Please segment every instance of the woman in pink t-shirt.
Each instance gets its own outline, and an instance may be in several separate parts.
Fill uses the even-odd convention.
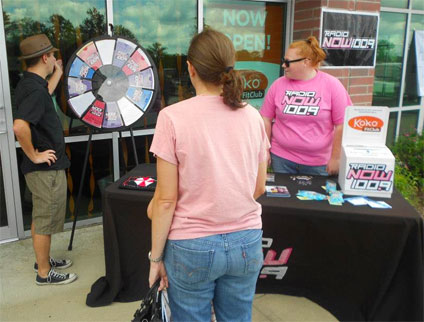
[[[274,82],[269,89],[260,112],[264,120],[268,137],[271,142],[271,159],[272,167],[275,172],[296,174],[331,175],[338,173],[345,108],[352,104],[349,95],[339,80],[328,74],[317,69],[326,56],[315,37],[311,36],[306,40],[293,42],[285,54],[282,66],[285,72],[285,76],[281,77]]]
[[[149,278],[150,286],[161,277],[161,288],[167,286],[173,321],[208,321],[211,317],[211,300],[218,321],[250,321],[252,304],[257,278],[263,262],[261,207],[256,200],[265,190],[267,155],[269,144],[263,121],[257,110],[241,101],[242,87],[241,78],[233,68],[235,61],[235,51],[230,39],[223,34],[209,28],[193,38],[188,51],[187,60],[189,76],[196,91],[196,96],[165,108],[159,114],[151,149],[157,158],[157,171],[158,181],[155,193],[147,211],[152,220],[152,249],[149,256],[151,262]]]

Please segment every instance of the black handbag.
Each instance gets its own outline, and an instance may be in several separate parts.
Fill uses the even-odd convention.
[[[160,277],[153,285],[147,293],[144,298],[141,302],[140,308],[136,310],[132,322],[162,322],[161,292],[158,290],[160,283]]]

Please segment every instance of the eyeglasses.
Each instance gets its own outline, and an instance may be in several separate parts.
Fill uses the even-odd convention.
[[[284,64],[287,66],[285,67],[290,67],[290,63],[293,63],[305,60],[306,58],[307,60],[306,56],[305,58],[293,59],[295,60],[282,59],[282,64]]]

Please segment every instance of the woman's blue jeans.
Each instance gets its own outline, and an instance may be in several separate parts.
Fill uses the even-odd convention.
[[[174,322],[191,321],[202,321],[209,322],[211,318],[211,301],[213,301],[217,321],[251,321],[252,304],[258,275],[263,264],[262,239],[262,230],[254,229],[185,240],[167,240],[164,260],[169,282],[168,292],[172,318]]]
[[[326,169],[326,165],[320,166],[311,166],[299,164],[283,158],[271,153],[271,164],[272,168],[275,173],[300,174],[305,175],[313,175],[328,176]]]

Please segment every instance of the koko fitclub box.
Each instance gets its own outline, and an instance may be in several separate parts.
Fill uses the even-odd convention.
[[[344,194],[377,197],[390,198],[393,190],[395,159],[392,153],[385,145],[389,118],[389,110],[387,107],[369,106],[349,106],[346,110],[343,130],[342,147],[338,182]]]

